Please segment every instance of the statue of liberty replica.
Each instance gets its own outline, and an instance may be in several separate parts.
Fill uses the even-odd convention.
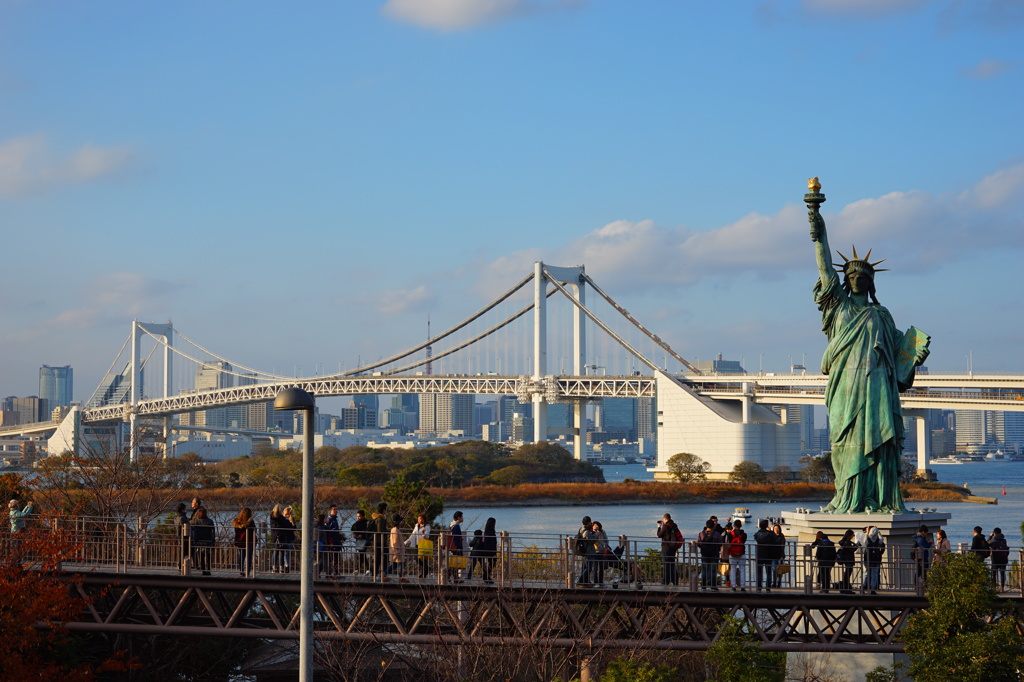
[[[912,387],[916,369],[928,356],[929,337],[912,326],[905,334],[898,330],[889,311],[878,302],[874,279],[881,261],[870,262],[871,250],[861,259],[854,246],[851,259],[837,251],[844,263],[832,262],[825,224],[819,210],[825,199],[817,178],[808,181],[808,192],[805,196],[819,273],[813,292],[815,301],[822,315],[822,329],[829,341],[822,360],[822,373],[828,376],[826,394],[836,492],[825,511],[838,514],[861,513],[897,514],[906,512],[899,485],[902,466],[904,427],[899,392]]]

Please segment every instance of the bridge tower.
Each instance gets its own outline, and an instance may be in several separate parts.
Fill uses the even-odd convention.
[[[131,338],[131,378],[129,422],[129,435],[131,446],[130,459],[136,462],[139,452],[139,442],[136,404],[143,398],[141,346],[141,336],[145,334],[163,338],[163,378],[162,397],[167,398],[171,396],[172,388],[173,338],[173,326],[170,320],[165,324],[141,322],[133,319]],[[165,457],[171,432],[171,417],[167,415],[164,419],[163,439]]]
[[[549,280],[568,286],[576,303],[573,307],[573,349],[572,353],[573,373],[578,376],[585,373],[585,308],[584,266],[566,267],[549,266],[538,260],[535,264],[534,281],[534,352],[533,381],[535,388],[532,394],[534,425],[534,441],[548,440],[547,413],[548,393],[546,389],[547,375],[547,317],[546,313],[547,285]],[[577,460],[583,460],[585,452],[585,401],[579,400],[573,404],[573,443],[574,455]]]

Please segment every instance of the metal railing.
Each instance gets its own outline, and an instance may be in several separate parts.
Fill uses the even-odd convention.
[[[319,532],[314,567],[317,579],[453,583],[476,582],[508,587],[523,587],[690,590],[797,590],[808,594],[822,592],[911,592],[923,594],[929,564],[942,558],[919,561],[911,555],[910,548],[889,544],[880,563],[869,565],[861,547],[852,563],[817,561],[810,545],[787,542],[782,560],[757,559],[757,546],[749,541],[742,557],[726,557],[727,546],[707,558],[693,542],[686,542],[676,551],[664,552],[661,539],[620,537],[612,540],[606,553],[577,555],[574,536],[499,532],[493,552],[470,548],[471,535],[463,534],[460,550],[447,529],[431,533],[428,543],[413,547],[404,533],[393,540],[390,533],[366,533],[366,543],[350,540],[332,545],[339,535]],[[299,532],[295,530],[293,542],[282,542],[264,528],[244,535],[238,545],[231,524],[216,524],[214,546],[197,545],[190,525],[176,526],[161,520],[147,522],[143,517],[126,522],[92,517],[62,517],[36,522],[32,532],[58,532],[74,541],[61,560],[64,570],[229,575],[250,577],[299,576]],[[992,566],[992,577],[1005,592],[1024,593],[1024,548],[1011,550],[1004,578]],[[0,549],[5,557],[15,556],[28,566],[34,562],[15,533],[0,531]],[[877,586],[867,580],[877,568]],[[391,549],[401,539],[402,552]]]

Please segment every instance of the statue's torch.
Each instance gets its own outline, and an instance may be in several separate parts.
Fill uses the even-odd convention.
[[[818,241],[819,233],[820,211],[820,205],[826,201],[825,195],[820,193],[821,185],[816,175],[815,177],[808,180],[808,192],[804,196],[804,200],[808,207],[808,218],[811,225],[810,234],[812,241]]]

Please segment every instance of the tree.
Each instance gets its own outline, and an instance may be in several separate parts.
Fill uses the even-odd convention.
[[[671,682],[680,678],[679,669],[664,665],[656,666],[631,658],[620,656],[610,661],[604,671],[599,677],[600,682]]]
[[[801,458],[800,461],[804,466],[799,472],[800,479],[810,483],[833,483],[835,479],[835,473],[832,465],[830,452],[820,456],[806,456]]]
[[[764,652],[752,639],[752,635],[744,630],[743,620],[725,615],[718,638],[705,651],[705,661],[712,665],[715,673],[712,679],[722,682],[782,682],[785,678],[786,656],[784,652]]]
[[[948,554],[929,571],[926,594],[930,606],[909,618],[900,635],[910,661],[907,672],[917,682],[928,682],[954,679],[999,682],[1019,679],[1018,671],[1024,666],[1024,638],[1017,632],[1010,605],[996,603],[998,596],[986,565],[972,554]]]
[[[673,455],[669,458],[666,463],[668,470],[677,481],[681,483],[685,483],[705,481],[707,472],[711,470],[711,465],[694,454],[684,452]]]
[[[431,494],[426,488],[425,482],[421,481],[411,482],[401,474],[385,484],[381,501],[385,502],[388,506],[390,514],[398,514],[402,516],[406,525],[411,525],[419,514],[424,514],[429,525],[444,510],[444,497]],[[376,509],[377,505],[365,499],[359,499],[358,504],[359,508],[367,510]]]
[[[97,447],[83,447],[83,453],[66,452],[42,460],[36,485],[64,512],[123,521],[139,516],[153,518],[165,512],[187,495],[184,491],[192,491],[202,476],[202,463],[150,454],[142,454],[133,460],[131,456],[131,442],[120,446],[104,445]]]
[[[751,462],[747,461],[736,464],[729,476],[731,480],[743,484],[749,484],[764,483],[767,479],[767,474],[761,465],[755,462]]]
[[[337,485],[342,486],[373,486],[383,484],[390,479],[391,473],[386,464],[380,463],[367,463],[341,469],[337,477]]]
[[[75,555],[77,543],[71,531],[61,532],[42,527],[30,527],[16,534],[3,533],[0,537],[0,662],[0,679],[9,680],[45,679],[78,681],[91,680],[96,672],[124,670],[128,667],[118,654],[102,661],[84,658],[91,652],[84,652],[71,645],[68,633],[63,624],[77,616],[86,604],[69,586],[76,579],[59,577],[59,563]]]
[[[523,483],[526,479],[526,471],[524,467],[519,465],[512,465],[493,472],[488,478],[497,485],[507,486],[511,487]]]
[[[774,468],[766,473],[767,481],[773,484],[782,484],[791,480],[791,471],[789,467],[785,466],[779,466]]]

